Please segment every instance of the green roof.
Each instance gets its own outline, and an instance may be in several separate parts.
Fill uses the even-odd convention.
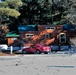
[[[19,33],[18,35],[17,33],[13,31],[8,33],[7,32],[6,37],[19,37]]]

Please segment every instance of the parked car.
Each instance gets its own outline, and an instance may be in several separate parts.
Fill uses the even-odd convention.
[[[34,53],[38,54],[42,53],[46,53],[46,54],[51,52],[51,48],[48,46],[44,46],[40,44],[36,44],[36,45],[28,47],[29,48],[24,48],[22,51],[23,54],[30,53]]]
[[[2,51],[6,51],[8,48],[9,47],[5,44],[1,44],[3,45],[0,45],[0,50]]]

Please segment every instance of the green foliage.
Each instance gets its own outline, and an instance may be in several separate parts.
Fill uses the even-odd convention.
[[[62,21],[57,21],[52,24],[56,25],[63,25],[65,21],[65,19],[60,20]]]
[[[17,18],[20,14],[17,10],[8,8],[0,8],[0,15],[4,17],[4,16],[8,17],[12,16],[11,17]]]
[[[5,42],[6,38],[5,39],[6,36],[6,32],[5,34],[4,30],[0,29],[0,44],[4,42]]]
[[[14,21],[16,24],[15,20],[19,17],[17,16],[20,16],[20,14],[18,10],[22,5],[22,1],[20,0],[5,0],[4,2],[0,2],[0,26],[6,26],[7,24],[8,28],[9,28],[9,24],[12,24],[12,29],[13,27],[16,31]],[[10,29],[6,29],[4,30],[0,29],[0,45],[2,43],[6,43],[7,42],[6,39],[7,41],[6,34],[5,30],[7,30],[9,31]],[[14,24],[14,28],[13,26]]]
[[[8,7],[8,3],[6,2],[0,2],[0,8],[3,7]]]
[[[50,3],[49,0],[32,0],[31,2],[27,0],[28,1],[22,0],[24,5],[22,6],[20,10],[21,14],[19,20],[20,23],[25,24],[34,24],[32,23],[37,24],[42,24],[40,25],[45,24],[52,24],[54,20],[55,21],[59,21],[61,18],[62,14],[60,13],[64,12],[63,7],[61,6],[57,7],[59,6],[51,3],[54,3],[51,1]],[[58,13],[58,17],[57,15]]]
[[[17,9],[18,11],[19,7],[21,7],[23,4],[21,0],[6,0],[6,2],[7,2],[9,7],[15,9]]]

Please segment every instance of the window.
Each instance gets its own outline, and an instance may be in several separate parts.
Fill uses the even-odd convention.
[[[34,36],[34,34],[26,34],[26,38],[29,38]]]
[[[12,40],[17,40],[17,38],[12,38]]]
[[[46,30],[55,30],[55,27],[46,27]]]
[[[45,38],[50,38],[50,35],[49,34],[45,34]]]
[[[65,43],[66,41],[66,34],[64,33],[60,33],[59,42],[61,43]]]

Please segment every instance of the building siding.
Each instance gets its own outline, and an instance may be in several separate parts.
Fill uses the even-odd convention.
[[[49,26],[45,25],[38,25],[38,31],[29,31],[23,32],[19,32],[20,36],[17,41],[18,42],[24,45],[24,46],[37,44],[37,43],[45,45],[50,45],[48,46],[55,45],[63,45],[61,46],[65,45],[69,45],[70,38],[72,38],[76,37],[76,30],[72,30],[68,31],[67,30],[63,30],[63,25],[54,26],[48,25]],[[60,43],[59,40],[60,35],[59,37],[60,33],[65,33],[66,35],[66,42],[64,43]],[[8,44],[14,43],[13,39],[12,41],[11,39],[12,38],[8,38]],[[51,29],[47,30],[46,27],[55,27],[55,29],[53,30]],[[49,34],[50,37],[48,38],[45,37],[46,34]],[[26,36],[28,35],[31,34],[31,36],[30,37]],[[33,35],[32,36],[32,34],[33,34]]]

